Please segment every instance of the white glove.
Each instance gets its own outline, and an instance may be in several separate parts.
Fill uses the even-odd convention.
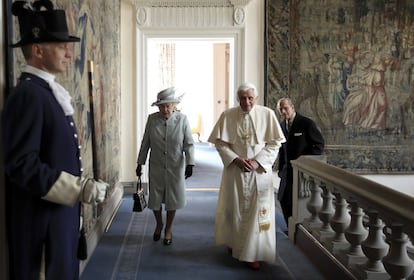
[[[99,180],[95,182],[95,186],[97,191],[97,196],[95,197],[95,201],[99,203],[103,202],[106,197],[106,194],[109,187],[109,184],[105,182],[100,179]]]
[[[102,203],[106,196],[107,189],[109,185],[101,180],[97,181],[91,178],[84,178],[82,182],[82,202],[89,203],[89,204],[93,202],[94,201],[98,203]]]

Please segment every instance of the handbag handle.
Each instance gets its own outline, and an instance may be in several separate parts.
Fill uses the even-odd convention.
[[[136,190],[138,192],[141,188],[142,190],[142,185],[141,176],[138,176],[138,178]]]

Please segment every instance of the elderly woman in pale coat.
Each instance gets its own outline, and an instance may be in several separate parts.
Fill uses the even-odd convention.
[[[152,104],[152,106],[158,106],[159,112],[149,115],[137,160],[137,167],[136,172],[137,176],[141,176],[141,170],[146,161],[148,152],[150,149],[149,164],[149,196],[148,207],[153,210],[156,221],[156,227],[153,236],[153,241],[159,241],[163,227],[162,210],[163,203],[167,212],[166,219],[166,224],[164,232],[164,244],[169,246],[172,242],[172,226],[175,215],[177,209],[183,208],[186,204],[185,185],[185,179],[192,175],[192,169],[194,165],[194,144],[190,124],[185,114],[176,111],[176,106],[180,101],[180,97],[176,98],[176,89],[172,87],[159,92],[157,96],[157,101]]]

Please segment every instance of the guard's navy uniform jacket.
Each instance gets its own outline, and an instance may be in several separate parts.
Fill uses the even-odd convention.
[[[45,245],[45,260],[49,267],[46,273],[46,279],[78,279],[79,271],[79,262],[76,257],[79,232],[79,201],[72,207],[52,203],[41,198],[46,195],[57,179],[62,170],[76,176],[81,176],[80,148],[75,125],[72,116],[66,116],[54,96],[48,84],[42,79],[29,73],[22,73],[19,83],[9,97],[5,105],[2,117],[2,131],[6,179],[6,206],[8,238],[11,256],[10,260],[12,269],[16,276],[24,272],[30,271],[30,278],[23,278],[21,274],[19,279],[38,279],[42,250]]]

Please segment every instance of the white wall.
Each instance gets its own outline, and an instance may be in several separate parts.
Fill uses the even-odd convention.
[[[145,94],[137,90],[141,85],[137,85],[137,79],[146,73],[140,73],[139,68],[140,65],[136,65],[136,57],[140,57],[140,52],[136,37],[134,27],[136,27],[135,12],[135,7],[127,0],[121,0],[121,93],[121,163],[120,182],[128,182],[136,180],[135,172],[136,160],[140,142],[142,136],[146,118],[140,115],[141,112],[148,110],[148,108],[135,108],[137,94]],[[263,38],[264,30],[264,0],[251,0],[249,4],[245,7],[245,13],[246,17],[245,21],[242,51],[244,54],[244,65],[240,65],[240,69],[236,69],[241,75],[240,79],[254,83],[260,92],[263,92],[264,78],[263,62],[264,52]],[[175,31],[166,29],[162,33],[167,34]],[[148,100],[144,99],[143,106],[147,106]],[[261,94],[259,103],[263,103],[263,95]],[[135,117],[139,121],[134,121]]]
[[[120,160],[121,164],[120,173],[120,181],[125,182],[134,181],[136,177],[135,175],[136,161],[137,140],[135,139],[137,123],[136,122],[136,84],[135,45],[135,11],[129,0],[121,0],[121,37],[121,99],[120,112],[121,110],[120,148],[121,156]]]
[[[264,79],[264,23],[265,19],[264,10],[264,0],[253,0],[248,5],[246,10],[245,39],[245,81],[251,82],[256,85],[257,89],[259,92],[259,103],[263,104],[264,98],[263,99]]]

